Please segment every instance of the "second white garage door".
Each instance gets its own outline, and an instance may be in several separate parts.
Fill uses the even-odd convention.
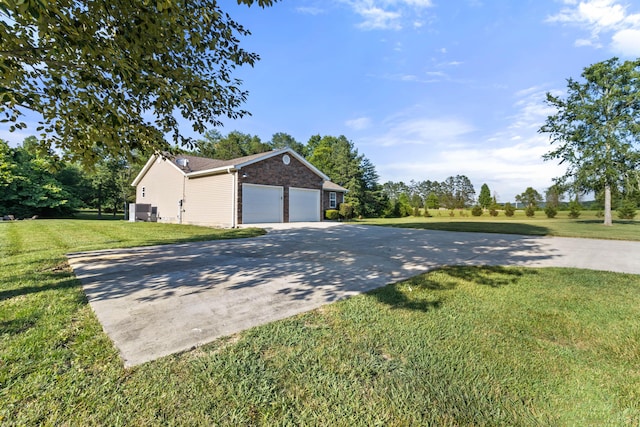
[[[297,188],[289,188],[289,222],[315,222],[320,221],[320,190]]]
[[[242,220],[243,224],[260,223],[278,223],[283,222],[283,187],[251,184],[242,184]]]

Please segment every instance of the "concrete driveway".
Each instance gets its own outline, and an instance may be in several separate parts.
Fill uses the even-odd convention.
[[[119,349],[126,366],[132,366],[209,342],[219,337],[316,308],[324,304],[395,282],[442,265],[500,265],[577,267],[640,274],[640,242],[612,241],[475,233],[461,233],[326,223],[319,227],[279,227],[258,238],[182,244],[69,254],[69,262],[82,283],[90,304],[107,333]]]

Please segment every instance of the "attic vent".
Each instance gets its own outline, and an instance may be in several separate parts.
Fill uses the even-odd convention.
[[[179,166],[183,167],[187,167],[189,162],[188,159],[184,158],[178,158],[177,160],[176,158],[176,162]]]

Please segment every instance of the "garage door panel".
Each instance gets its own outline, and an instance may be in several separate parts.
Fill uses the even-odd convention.
[[[320,221],[320,209],[321,194],[320,190],[297,188],[289,188],[289,222],[315,222]]]
[[[242,221],[245,224],[258,223],[278,223],[283,221],[283,187],[251,184],[242,184]]]

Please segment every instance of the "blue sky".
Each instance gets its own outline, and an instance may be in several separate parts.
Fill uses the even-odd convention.
[[[259,53],[262,60],[253,68],[242,69],[239,74],[250,94],[246,107],[253,115],[245,119],[225,122],[223,133],[236,129],[269,140],[274,132],[287,132],[303,143],[313,134],[347,136],[376,166],[381,181],[440,180],[462,173],[470,178],[478,193],[481,185],[486,182],[501,202],[511,201],[529,185],[543,192],[564,169],[551,162],[543,162],[540,157],[550,149],[547,136],[536,133],[550,112],[543,101],[546,92],[563,93],[568,77],[578,78],[585,66],[616,56],[625,59],[640,57],[640,2],[605,0],[571,1],[531,0],[286,0],[266,9],[238,6],[228,8],[233,17],[252,31],[244,46]]]
[[[568,77],[578,78],[585,66],[616,56],[626,60],[640,57],[640,1],[608,0],[284,0],[269,8],[239,6],[230,0],[222,8],[253,33],[241,43],[262,57],[255,67],[243,67],[236,74],[250,93],[246,107],[253,115],[239,120],[224,120],[223,135],[233,130],[257,135],[267,142],[275,132],[286,132],[305,144],[311,135],[345,135],[376,167],[381,181],[442,180],[459,173],[469,177],[479,193],[480,186],[486,182],[501,202],[511,201],[529,185],[542,193],[564,169],[540,158],[550,148],[547,137],[536,132],[551,112],[543,103],[545,92],[563,93]],[[10,134],[0,129],[0,137],[16,143],[26,134]],[[185,123],[184,132],[189,135],[189,125]]]

